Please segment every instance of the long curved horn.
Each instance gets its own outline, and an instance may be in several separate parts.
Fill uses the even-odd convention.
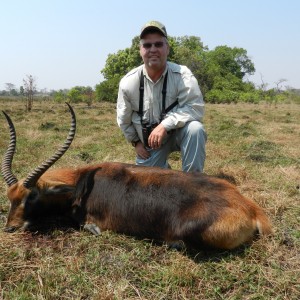
[[[63,145],[56,151],[54,155],[47,160],[42,163],[41,165],[36,168],[28,175],[23,184],[25,188],[29,188],[34,187],[39,178],[59,159],[63,156],[63,155],[69,148],[74,138],[76,129],[76,117],[73,108],[67,103],[66,103],[68,106],[71,113],[72,119],[71,125],[68,136]]]
[[[10,140],[9,145],[2,161],[1,172],[4,179],[8,186],[10,186],[19,181],[17,179],[12,172],[11,165],[12,167],[12,162],[16,147],[16,133],[14,125],[10,117],[3,111],[2,111],[4,115],[5,116],[9,126],[10,136]]]

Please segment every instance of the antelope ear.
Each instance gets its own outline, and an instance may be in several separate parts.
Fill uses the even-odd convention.
[[[40,198],[40,194],[38,190],[36,189],[32,189],[25,199],[23,200],[24,202],[24,219],[28,219],[29,218],[36,213],[36,208],[38,205]]]

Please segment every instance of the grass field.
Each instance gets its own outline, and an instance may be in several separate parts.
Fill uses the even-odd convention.
[[[205,125],[208,135],[205,173],[222,176],[235,183],[243,194],[253,199],[263,207],[274,225],[274,237],[256,240],[251,246],[233,251],[170,251],[166,246],[105,231],[99,238],[82,231],[58,228],[46,233],[36,233],[20,232],[9,234],[2,231],[9,207],[5,194],[6,186],[2,179],[0,186],[0,299],[152,299],[300,299],[300,113],[300,105],[292,104],[272,105],[252,104],[206,105]],[[0,108],[8,113],[14,121],[17,133],[17,151],[14,158],[13,170],[18,179],[23,177],[45,159],[49,157],[64,140],[68,132],[70,118],[66,105],[49,102],[35,102],[32,113],[25,113],[23,102],[1,101]],[[116,124],[115,104],[99,103],[89,108],[80,103],[73,106],[77,116],[77,133],[71,148],[54,167],[75,166],[104,161],[134,162],[133,148],[125,140]],[[8,128],[3,115],[0,119],[0,149],[2,158],[9,140]],[[180,169],[180,157],[177,153],[171,156],[170,163],[173,169]]]

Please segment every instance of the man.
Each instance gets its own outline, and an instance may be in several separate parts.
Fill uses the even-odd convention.
[[[186,172],[195,171],[202,172],[204,167],[206,134],[201,122],[204,114],[204,105],[203,98],[196,79],[188,68],[167,61],[169,49],[166,27],[158,21],[151,21],[144,25],[140,34],[140,54],[143,60],[144,64],[131,71],[120,81],[117,105],[117,121],[127,140],[134,146],[136,153],[136,165],[155,166],[169,168],[168,157],[171,152],[181,151],[182,163],[182,170]]]

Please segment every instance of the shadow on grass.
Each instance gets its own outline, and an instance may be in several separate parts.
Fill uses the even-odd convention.
[[[218,262],[223,261],[228,259],[232,259],[235,257],[245,257],[247,251],[252,244],[243,245],[235,249],[231,250],[223,250],[212,248],[202,247],[194,248],[185,246],[183,242],[179,242],[171,245],[169,245],[164,242],[145,239],[141,239],[144,242],[152,245],[157,247],[161,247],[167,249],[167,251],[180,253],[193,261],[198,264],[206,262]],[[140,239],[133,238],[138,240]]]
[[[196,263],[213,262],[220,262],[225,260],[232,259],[235,257],[245,257],[246,255],[246,250],[251,246],[249,245],[244,245],[232,250],[227,250],[207,249],[203,250],[195,249],[187,249],[184,253],[185,255]]]
[[[244,245],[233,250],[220,250],[200,247],[198,248],[192,248],[187,246],[182,242],[180,242],[169,245],[165,242],[131,236],[128,236],[124,234],[110,233],[111,237],[111,244],[117,241],[119,235],[123,241],[122,244],[128,239],[128,244],[132,245],[136,244],[137,249],[140,246],[139,243],[143,243],[150,247],[161,247],[165,251],[170,253],[174,251],[185,256],[198,264],[206,262],[218,262],[232,259],[235,257],[243,257],[246,255],[246,251],[249,247],[249,245]],[[61,235],[67,234],[68,235],[81,230],[80,226],[69,216],[48,216],[42,218],[36,219],[35,223],[29,226],[26,231],[30,234],[31,238],[54,239],[58,234]],[[126,251],[126,245],[123,250]]]
[[[34,223],[28,226],[27,231],[33,234],[44,235],[53,235],[55,232],[60,231],[67,232],[71,231],[76,231],[80,230],[78,223],[74,221],[71,217],[67,216],[62,216],[59,215],[55,216],[49,216],[45,217],[45,216],[36,219]]]

